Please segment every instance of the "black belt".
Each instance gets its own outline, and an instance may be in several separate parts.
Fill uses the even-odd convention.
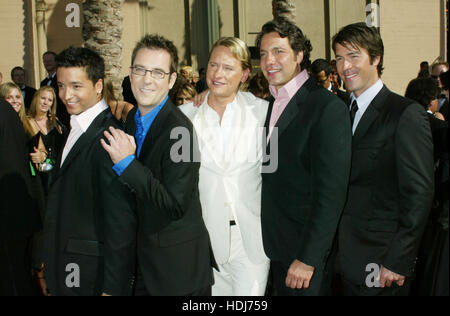
[[[230,220],[230,226],[232,226],[236,225],[236,224],[235,220]]]

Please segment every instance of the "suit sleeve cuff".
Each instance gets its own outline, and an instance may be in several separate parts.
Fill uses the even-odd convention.
[[[115,172],[120,177],[125,170],[131,163],[135,158],[135,155],[130,155],[123,159],[112,167]]]

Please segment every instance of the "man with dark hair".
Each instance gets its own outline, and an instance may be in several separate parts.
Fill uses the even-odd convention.
[[[393,93],[384,86],[380,78],[382,73],[384,48],[382,40],[376,28],[369,27],[364,23],[355,23],[342,28],[333,38],[332,46],[336,56],[338,72],[351,94],[351,104],[348,109],[351,118],[353,135],[352,150],[352,164],[347,201],[338,231],[338,257],[345,295],[407,295],[411,278],[414,273],[415,259],[433,197],[433,149],[430,128],[425,110],[415,102]]]
[[[133,52],[129,74],[132,90],[139,106],[128,113],[125,130],[128,134],[113,128],[104,134],[111,144],[102,141],[103,149],[109,154],[120,182],[129,189],[131,196],[128,203],[132,205],[138,216],[137,245],[138,267],[135,294],[140,296],[152,295],[211,295],[213,255],[211,251],[209,236],[202,217],[198,185],[200,165],[195,154],[193,127],[188,118],[170,101],[168,94],[177,79],[178,51],[172,42],[158,35],[147,35],[138,42]],[[181,141],[186,143],[180,147],[176,143]],[[183,136],[179,139],[180,131]]]
[[[135,234],[136,220],[134,212],[128,202],[131,194],[118,180],[112,169],[113,164],[99,142],[107,126],[118,126],[102,96],[104,77],[104,60],[95,52],[87,48],[71,47],[62,52],[56,59],[59,96],[66,106],[69,114],[72,128],[49,181],[50,189],[44,227],[45,249],[45,277],[51,295],[99,295],[103,293],[110,295],[130,295],[134,272]]]
[[[257,44],[261,57],[261,68],[270,85],[271,97],[265,126],[268,130],[267,141],[267,148],[278,148],[278,153],[271,152],[268,156],[278,158],[278,168],[272,173],[262,173],[262,208],[261,212],[263,241],[266,254],[272,261],[274,291],[276,295],[330,295],[333,261],[330,256],[339,219],[344,206],[349,176],[351,153],[351,135],[349,117],[345,105],[342,101],[318,86],[314,78],[310,78],[306,70],[310,63],[309,57],[312,49],[310,42],[297,26],[285,20],[275,20],[265,24],[257,38]]]
[[[349,95],[345,92],[335,87],[332,83],[332,68],[329,62],[324,59],[316,59],[311,66],[311,73],[315,78],[318,84],[322,86],[337,96],[347,105],[349,101]]]
[[[25,85],[25,69],[19,66],[15,66],[11,71],[11,78],[12,80],[21,90],[24,101],[24,104],[27,111],[30,108],[31,102],[35,92],[37,90],[29,86]]]
[[[65,126],[70,127],[70,116],[64,104],[59,96],[58,88],[57,67],[55,59],[56,59],[57,54],[51,51],[47,51],[42,55],[44,66],[48,74],[48,75],[42,82],[41,80],[40,86],[52,86],[55,91],[57,102],[57,110],[56,115],[60,122],[64,124]]]

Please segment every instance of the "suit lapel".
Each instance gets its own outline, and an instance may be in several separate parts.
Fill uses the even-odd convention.
[[[314,80],[311,76],[302,86],[291,99],[281,115],[275,125],[278,129],[278,137],[280,137],[287,128],[292,121],[297,115],[299,113],[299,109],[305,104],[305,101],[309,93],[311,85],[316,85]],[[268,127],[270,122],[270,117],[272,115],[273,107],[273,102],[271,102],[270,109],[270,115],[268,110],[268,118],[265,120]]]
[[[364,113],[361,119],[358,124],[353,137],[353,148],[362,139],[376,119],[381,111],[382,107],[385,105],[385,101],[390,92],[385,85],[375,97]]]
[[[163,126],[166,119],[175,107],[169,98],[157,115],[145,137],[140,153],[139,160],[143,161],[146,160],[154,144],[154,142],[159,136],[163,130]],[[136,126],[134,119],[133,120],[135,132],[131,135],[135,136]]]
[[[91,124],[85,133],[84,132],[76,142],[68,154],[61,167],[58,171],[55,179],[62,175],[65,171],[79,154],[85,149],[88,144],[92,143],[93,139],[98,138],[98,141],[100,141],[100,137],[103,131],[104,121],[108,116],[111,112],[108,108],[98,115]]]

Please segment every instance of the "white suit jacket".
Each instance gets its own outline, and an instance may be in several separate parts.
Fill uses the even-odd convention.
[[[208,96],[200,107],[194,107],[192,103],[180,106],[181,110],[192,122],[197,134],[201,157],[199,184],[200,198],[204,220],[210,235],[212,246],[216,260],[220,264],[226,263],[230,255],[230,215],[231,213],[240,229],[245,251],[251,262],[257,264],[268,260],[263,248],[261,228],[261,175],[262,151],[265,146],[263,134],[263,129],[268,107],[268,101],[256,98],[252,93],[238,92],[235,99],[234,108],[235,114],[227,141],[227,151],[223,152],[220,143],[219,134],[216,128],[209,123],[206,117],[209,105],[207,104]]]

